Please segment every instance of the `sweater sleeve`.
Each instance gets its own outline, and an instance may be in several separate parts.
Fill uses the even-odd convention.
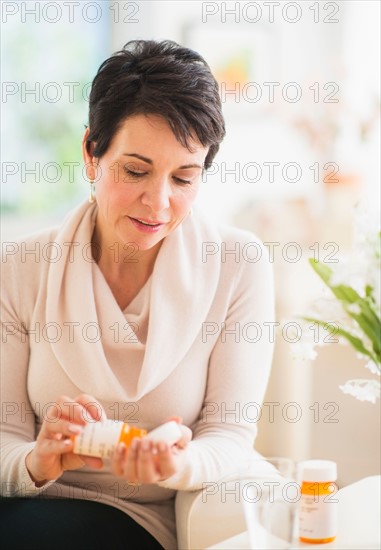
[[[271,324],[274,320],[274,295],[273,274],[267,251],[263,244],[255,238],[257,250],[261,250],[260,260],[251,262],[248,254],[240,258],[235,288],[225,320],[222,324],[220,333],[209,360],[208,377],[204,402],[199,418],[193,429],[193,438],[187,449],[186,462],[183,468],[173,476],[159,483],[160,486],[179,490],[194,490],[202,488],[204,483],[215,482],[226,476],[236,474],[256,456],[253,447],[261,408],[270,373],[274,345],[272,335]]]
[[[30,351],[28,334],[25,328],[26,324],[20,315],[22,296],[28,280],[27,273],[23,281],[21,275],[25,269],[19,269],[17,260],[13,257],[3,257],[1,265],[1,330],[2,348],[0,368],[1,406],[0,433],[1,440],[0,453],[1,475],[1,496],[33,496],[44,490],[52,481],[38,488],[30,477],[25,464],[25,458],[33,448],[35,444],[35,415],[28,396],[27,387],[28,368]]]

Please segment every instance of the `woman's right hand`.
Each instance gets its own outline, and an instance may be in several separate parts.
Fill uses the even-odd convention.
[[[74,399],[62,395],[47,411],[46,415],[37,438],[35,448],[26,456],[26,466],[31,477],[37,486],[42,485],[48,481],[58,479],[65,470],[74,470],[87,465],[94,468],[103,468],[103,461],[99,458],[82,456],[72,453],[73,443],[69,437],[79,434],[83,426],[92,421],[98,421],[107,419],[105,411],[96,399],[89,395],[82,394]]]

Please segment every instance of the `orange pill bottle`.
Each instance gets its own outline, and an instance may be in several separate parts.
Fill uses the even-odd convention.
[[[337,478],[337,466],[335,462],[326,460],[310,460],[301,463],[299,472],[301,477],[301,498],[299,504],[299,538],[301,542],[310,543],[327,543],[335,540],[337,533],[337,487],[335,482]]]
[[[87,424],[83,428],[81,433],[70,437],[74,444],[73,449],[73,453],[102,458],[111,458],[118,443],[122,442],[128,447],[134,437],[142,438],[147,434],[147,430],[133,427],[122,421],[116,421],[110,419],[100,422],[92,422]]]

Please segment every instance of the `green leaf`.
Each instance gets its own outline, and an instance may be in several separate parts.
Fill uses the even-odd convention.
[[[315,318],[309,317],[301,317],[306,321],[316,323],[324,328],[329,332],[334,335],[340,335],[345,339],[359,352],[367,356],[373,360],[377,364],[381,364],[380,358],[375,355],[368,349],[364,345],[361,339],[353,335],[349,332],[345,330],[321,320]]]
[[[373,350],[379,361],[381,360],[381,322],[370,302],[374,299],[371,295],[372,289],[369,285],[365,288],[366,295],[365,299],[357,293],[352,287],[342,284],[334,286],[330,282],[332,274],[332,270],[323,263],[310,258],[309,260],[310,264],[314,270],[341,303],[347,313],[358,325],[363,332],[371,341]],[[352,304],[358,304],[361,314],[354,313],[347,307]],[[369,300],[368,294],[372,298]],[[356,344],[352,343],[353,347]]]
[[[381,355],[381,325],[379,321],[370,320],[366,314],[357,314],[347,311],[351,318],[356,321],[359,326],[367,336],[371,340],[373,348],[376,354]]]
[[[373,288],[371,285],[366,285],[365,289],[366,295],[366,297],[372,299],[370,300],[374,301],[373,294],[372,296]]]
[[[313,258],[309,258],[309,262],[312,267],[314,270],[325,283],[329,286],[329,281],[332,274],[332,270],[324,264],[322,262],[318,261]]]

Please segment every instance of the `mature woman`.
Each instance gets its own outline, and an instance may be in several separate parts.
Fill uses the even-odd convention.
[[[270,265],[264,247],[252,234],[232,228],[214,227],[205,215],[191,212],[204,172],[211,164],[225,133],[217,84],[202,56],[173,42],[132,41],[102,64],[93,82],[90,100],[89,125],[83,138],[83,154],[90,183],[90,200],[73,211],[59,228],[49,229],[5,248],[3,260],[2,449],[2,495],[10,498],[1,500],[1,514],[7,537],[7,548],[176,548],[174,498],[176,490],[193,490],[236,471],[251,455],[257,427],[249,403],[262,404],[271,364],[272,348],[264,330],[258,339],[257,327],[273,320],[273,291]],[[135,438],[131,447],[118,446],[110,462],[74,454],[71,436],[78,433],[87,422],[110,418],[150,430],[174,416],[183,418],[183,438],[175,445]]]

